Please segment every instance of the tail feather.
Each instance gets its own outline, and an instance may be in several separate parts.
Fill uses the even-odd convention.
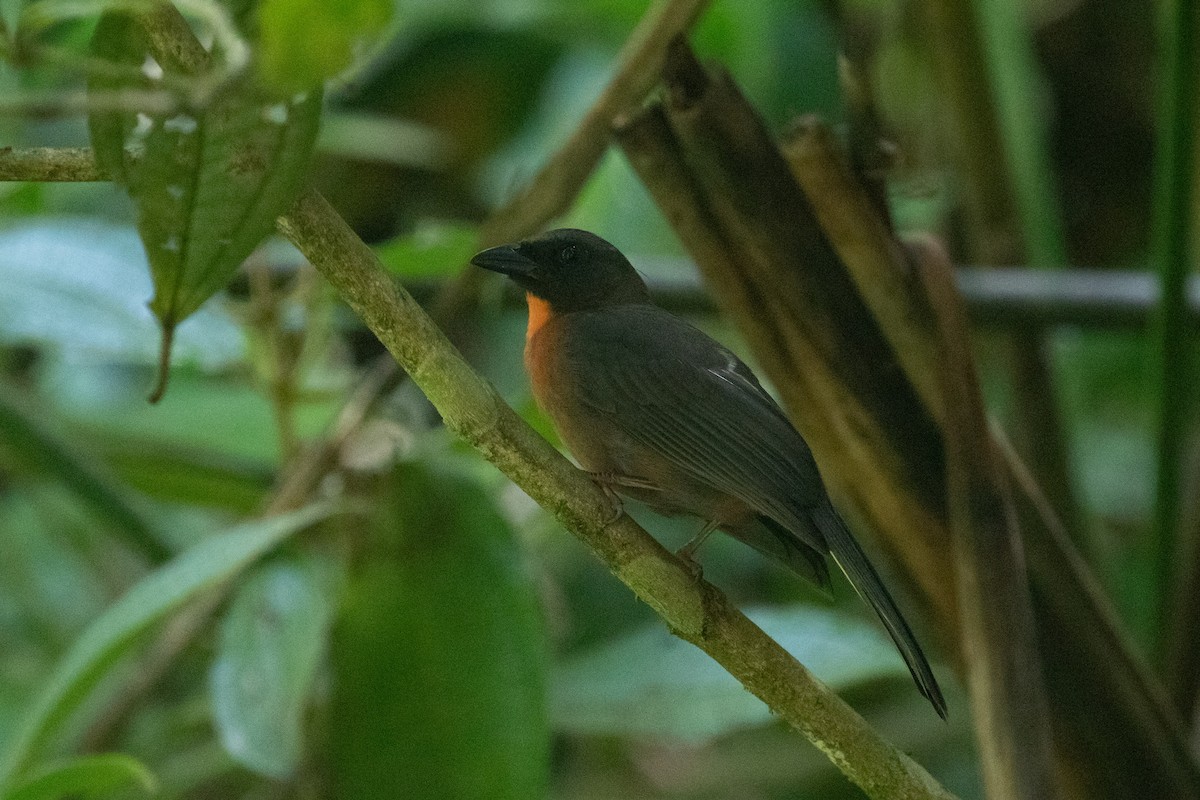
[[[824,536],[834,559],[859,594],[872,607],[902,655],[919,690],[931,703],[939,716],[945,719],[947,715],[946,703],[928,662],[913,633],[869,560],[833,506],[827,501],[810,511],[812,521]]]
[[[735,537],[754,548],[768,557],[776,560],[813,584],[827,598],[832,599],[832,586],[824,553],[815,549],[779,523],[767,516],[758,516],[756,525],[734,533]]]

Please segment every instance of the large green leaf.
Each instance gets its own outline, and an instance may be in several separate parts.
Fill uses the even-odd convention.
[[[548,732],[544,706],[545,646],[532,578],[523,566],[520,549],[507,525],[477,481],[413,464],[397,468],[356,574],[351,579],[331,649],[336,679],[330,716],[333,795],[349,800],[386,794],[394,797],[502,799],[524,800],[543,796],[548,768]]]
[[[330,576],[324,562],[314,555],[279,558],[263,564],[239,589],[222,624],[218,653],[211,672],[211,693],[216,726],[225,749],[245,766],[269,777],[284,778],[293,772],[301,756],[303,719],[321,653],[324,649],[332,610]]]
[[[52,767],[35,777],[5,796],[5,800],[58,800],[62,798],[107,798],[119,791],[138,790],[140,794],[151,794],[155,789],[156,783],[153,776],[146,767],[133,758],[119,754],[102,754],[77,758],[66,763]]]
[[[576,656],[558,668],[553,685],[551,707],[555,728],[575,733],[628,736],[654,736],[697,741],[765,723],[772,718],[766,705],[749,693],[721,667],[695,647],[675,637],[657,623]],[[747,611],[750,617],[829,686],[838,690],[879,678],[907,676],[904,663],[881,630],[870,621],[806,605],[786,608],[763,608]]]
[[[85,698],[107,670],[136,640],[139,635],[196,596],[228,579],[288,537],[330,514],[328,506],[315,506],[294,513],[243,524],[225,532],[214,534],[141,580],[84,631],[50,675],[43,689],[32,701],[17,731],[8,739],[0,757],[0,793],[18,777],[38,751]]]
[[[211,87],[196,77],[194,91],[182,93],[177,108],[147,110],[93,111],[88,120],[98,161],[128,190],[138,210],[138,225],[156,289],[150,306],[160,321],[168,344],[173,328],[228,282],[241,263],[273,228],[275,219],[286,210],[303,184],[319,123],[322,93],[317,89],[281,99],[265,92],[249,73],[242,73]],[[89,83],[89,92],[96,98],[131,89],[162,90],[166,65],[154,63],[137,25],[127,13],[113,12],[102,16],[93,38],[93,54],[115,65],[112,71],[96,71]],[[168,73],[165,77],[186,80],[192,77]]]

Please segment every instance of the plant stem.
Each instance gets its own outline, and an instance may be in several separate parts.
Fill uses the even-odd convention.
[[[1170,634],[1173,624],[1170,609],[1178,574],[1176,562],[1182,554],[1181,482],[1182,459],[1189,436],[1189,416],[1195,395],[1192,385],[1193,340],[1187,319],[1186,281],[1189,271],[1191,220],[1196,208],[1193,199],[1196,102],[1197,37],[1200,20],[1195,3],[1183,0],[1166,3],[1160,66],[1159,138],[1156,165],[1155,254],[1160,274],[1161,308],[1157,323],[1155,368],[1158,401],[1157,472],[1153,527],[1145,552],[1150,570],[1143,574],[1152,595],[1150,608],[1144,609],[1160,655],[1165,658],[1171,649]]]

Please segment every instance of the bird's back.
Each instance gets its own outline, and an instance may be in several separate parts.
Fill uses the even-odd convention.
[[[796,520],[803,508],[818,504],[825,494],[817,469],[806,444],[750,371],[732,352],[684,321],[651,305],[637,304],[557,316],[528,341],[526,358],[535,394],[582,465],[591,471],[624,473],[644,478],[669,471],[667,498],[643,498],[666,513],[690,513],[710,519],[745,515],[746,509],[788,522]],[[695,495],[699,507],[687,508],[688,495]]]

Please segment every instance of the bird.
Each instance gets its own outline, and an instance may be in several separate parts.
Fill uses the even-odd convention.
[[[916,637],[877,572],[830,499],[809,446],[748,366],[734,353],[686,321],[654,305],[643,278],[617,247],[589,231],[562,227],[528,239],[483,250],[470,259],[473,265],[505,275],[526,293],[528,312],[524,359],[534,396],[577,461],[609,495],[631,497],[663,515],[696,517],[704,521],[701,531],[678,553],[689,561],[710,532],[720,529],[828,591],[830,586],[826,555],[830,555],[881,622],[903,658],[919,690],[944,720],[948,711],[943,694]]]

